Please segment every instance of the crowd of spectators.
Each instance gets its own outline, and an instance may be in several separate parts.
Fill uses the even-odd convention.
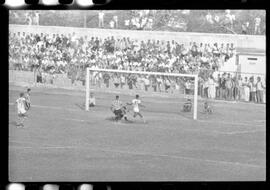
[[[9,34],[9,58],[10,68],[18,70],[28,70],[37,72],[38,77],[40,82],[43,75],[52,75],[58,73],[67,74],[72,80],[72,84],[76,79],[85,82],[85,67],[97,68],[142,71],[176,73],[199,73],[201,81],[204,87],[200,92],[201,96],[206,96],[210,98],[220,98],[231,99],[236,96],[230,91],[222,92],[222,83],[215,81],[217,90],[214,96],[211,91],[211,79],[210,75],[204,76],[206,72],[211,73],[218,70],[219,66],[235,55],[235,49],[234,44],[211,44],[207,44],[192,42],[188,45],[182,44],[173,40],[169,41],[153,40],[141,41],[137,39],[130,39],[129,37],[117,38],[113,36],[102,39],[97,37],[82,36],[78,37],[75,33],[66,35],[62,34],[39,34],[19,32]],[[162,77],[126,75],[125,76],[112,74],[98,74],[94,79],[101,78],[108,88],[110,80],[117,86],[123,87],[125,83],[130,89],[136,86],[136,82],[142,81],[144,85],[144,89],[147,90],[152,87],[154,91],[161,91],[164,85],[164,91],[169,92],[171,88],[178,90],[182,84],[187,94],[190,93],[192,81],[168,77]],[[51,83],[54,80],[50,79]]]
[[[203,97],[214,99],[232,100],[236,101],[240,101],[240,100],[248,102],[265,103],[265,92],[266,86],[261,76],[253,77],[255,76],[249,76],[251,77],[246,76],[242,77],[241,75],[233,75],[230,73],[220,73],[215,77],[212,75],[205,81],[200,78],[199,83],[199,94]]]
[[[17,33],[10,33],[10,62],[14,64],[15,69],[32,69],[36,66],[47,71],[52,70],[59,73],[67,72],[70,65],[81,66],[96,66],[100,68],[123,69],[127,70],[150,71],[184,73],[191,73],[198,72],[201,68],[217,70],[219,66],[235,54],[235,48],[233,44],[207,44],[191,42],[188,47],[175,41],[165,41],[155,40],[141,41],[137,39],[131,39],[128,37],[117,39],[112,36],[104,39],[96,37],[77,37],[75,33],[66,35],[62,34],[28,34],[19,32]]]

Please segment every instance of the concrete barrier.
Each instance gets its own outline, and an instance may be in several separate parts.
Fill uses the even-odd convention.
[[[163,40],[167,41],[174,40],[180,43],[187,45],[191,42],[204,43],[211,43],[209,44],[218,43],[234,43],[236,48],[252,48],[261,50],[265,52],[266,46],[266,40],[265,36],[261,35],[245,35],[227,34],[205,33],[176,32],[152,31],[123,30],[109,29],[87,28],[66,27],[52,26],[37,26],[19,25],[15,25],[9,24],[9,32],[20,32],[40,34],[40,33],[55,34],[72,34],[74,31],[77,36],[84,36],[93,37],[91,36],[103,38],[113,36],[116,38],[129,37],[132,39],[145,40],[152,39],[159,40]]]

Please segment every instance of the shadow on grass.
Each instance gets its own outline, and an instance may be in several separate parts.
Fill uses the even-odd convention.
[[[117,121],[116,122],[115,117],[111,116],[113,117],[109,117],[105,118],[105,120],[113,122],[117,124],[119,123],[120,124],[127,124],[134,123],[134,121],[128,120],[124,120],[124,119]]]

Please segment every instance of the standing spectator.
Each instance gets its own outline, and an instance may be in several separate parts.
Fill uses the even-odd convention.
[[[242,34],[248,34],[249,26],[249,22],[245,22],[247,23],[242,24],[241,28],[242,26]]]
[[[237,100],[241,100],[244,99],[244,94],[243,81],[241,76],[239,74],[238,78],[237,83],[238,81],[238,95]]]
[[[143,81],[144,81],[145,92],[146,90],[147,92],[150,85],[150,83],[149,76],[145,76]]]
[[[113,82],[116,88],[118,88],[118,87],[120,84],[120,78],[117,73],[116,73],[113,78]]]
[[[211,24],[215,23],[214,22],[211,14],[210,13],[209,11],[208,14],[206,16],[206,20]]]
[[[157,77],[157,87],[159,91],[160,93],[161,91],[161,86],[163,82],[163,81],[161,77]]]
[[[53,83],[55,77],[54,73],[54,69],[50,69],[48,73],[48,81],[50,84],[54,84]]]
[[[220,74],[219,73],[217,77],[216,81],[217,79],[216,93],[216,98],[219,99],[220,99],[221,93],[220,94],[221,83],[221,79]]]
[[[225,18],[229,24],[229,28],[232,30],[233,30],[233,26],[235,19],[235,15],[232,15],[230,11],[231,10],[225,10],[226,13]]]
[[[227,99],[226,92],[226,73],[223,73],[221,79],[221,84],[220,93],[221,95],[220,94],[221,99]]]
[[[126,82],[126,79],[123,73],[120,77],[120,85],[122,89],[123,87],[124,86]]]
[[[26,21],[28,25],[32,25],[32,22],[31,13],[26,13],[25,17],[26,15]]]
[[[227,78],[225,83],[226,91],[226,99],[228,100],[232,100],[232,94],[233,82],[231,78],[230,73],[228,73]]]
[[[255,102],[256,102],[256,84],[254,80],[254,79],[253,75],[252,77],[250,77],[249,85],[250,87],[250,101]]]
[[[233,43],[231,43],[230,46],[229,50],[229,54],[230,58],[234,56],[236,53],[235,54],[236,49],[237,48],[235,48]]]
[[[256,90],[257,99],[257,103],[263,103],[263,91],[265,88],[265,86],[263,85],[260,77],[257,77]]]
[[[199,88],[198,93],[202,98],[204,95],[204,90],[203,88],[204,84],[203,86],[204,80],[203,81],[202,77],[199,76],[198,79],[198,86]]]
[[[214,79],[212,75],[210,75],[210,76],[207,83],[208,83],[208,98],[214,99],[216,94],[216,85]]]
[[[104,26],[104,12],[102,11],[101,10],[98,14],[99,22],[98,21],[99,25],[99,28],[103,28]]]
[[[191,83],[188,79],[185,84],[185,94],[189,95],[191,92]]]
[[[115,27],[115,23],[112,19],[109,23],[111,29],[112,28],[113,29]]]
[[[232,88],[232,98],[233,100],[237,100],[238,92],[238,82],[236,76],[236,74],[232,79],[232,85],[233,83]]]
[[[208,79],[206,78],[204,78],[203,87],[203,91],[204,97],[209,98],[209,95],[208,86],[209,88],[208,83]]]
[[[104,83],[108,89],[109,87],[109,86],[110,80],[109,82],[110,78],[110,75],[108,73],[104,73],[103,75]]]
[[[39,13],[37,12],[35,12],[35,25],[39,25]]]
[[[247,77],[246,76],[243,83],[244,93],[244,99],[247,103],[250,99],[250,87],[249,82]]]
[[[113,20],[115,25],[115,28],[118,28],[118,16],[114,15],[116,16],[113,16]]]
[[[71,67],[68,74],[70,76],[71,80],[71,84],[73,85],[76,79],[77,74],[76,69],[74,65],[71,65]]]
[[[170,90],[171,84],[171,80],[170,82],[169,77],[166,77],[165,80],[165,92],[168,92],[169,88]]]
[[[38,68],[37,73],[37,83],[42,83],[42,77],[41,68]]]
[[[256,17],[255,19],[254,32],[255,36],[257,34],[261,34],[260,26],[261,22],[261,18],[260,17]]]
[[[153,75],[151,78],[151,81],[154,92],[158,91],[157,90],[157,80],[156,76]]]
[[[132,76],[130,73],[127,78],[127,82],[129,89],[133,89],[133,81]]]
[[[130,20],[125,20],[124,22],[126,27],[128,27],[129,29],[130,24]]]

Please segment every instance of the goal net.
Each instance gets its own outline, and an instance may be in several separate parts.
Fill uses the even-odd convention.
[[[89,107],[90,91],[115,92],[121,94],[138,94],[147,96],[158,97],[162,100],[162,94],[166,96],[163,97],[175,97],[176,101],[174,105],[178,107],[176,108],[180,111],[179,107],[180,97],[184,105],[184,101],[191,101],[192,105],[190,112],[193,113],[193,119],[196,120],[197,118],[198,84],[198,75],[190,74],[169,73],[155,72],[133,71],[124,70],[104,69],[99,69],[87,68],[86,73],[86,79],[85,84],[86,88],[85,103],[85,110],[88,111]]]

